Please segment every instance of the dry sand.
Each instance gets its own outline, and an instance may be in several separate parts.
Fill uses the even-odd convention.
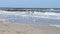
[[[60,28],[58,27],[46,26],[42,26],[30,25],[18,24],[4,24],[0,23],[0,34],[60,34]]]

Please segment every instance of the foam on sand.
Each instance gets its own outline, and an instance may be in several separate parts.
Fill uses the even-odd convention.
[[[60,25],[52,24],[48,25],[51,26],[60,27]]]

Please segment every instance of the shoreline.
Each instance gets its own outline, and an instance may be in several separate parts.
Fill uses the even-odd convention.
[[[58,33],[59,34],[60,32],[60,27],[48,26],[40,26],[32,25],[20,24],[0,24],[0,34],[3,34],[1,33],[6,34],[57,34]]]

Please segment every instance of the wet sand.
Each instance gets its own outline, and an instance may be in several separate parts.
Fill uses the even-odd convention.
[[[41,26],[33,25],[21,24],[6,24],[0,23],[0,34],[60,34],[60,27],[47,26]]]

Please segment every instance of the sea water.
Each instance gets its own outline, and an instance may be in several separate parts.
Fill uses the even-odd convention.
[[[29,24],[42,25],[54,26],[59,27],[60,27],[60,13],[50,12],[35,12],[37,11],[33,12],[23,12],[25,11],[21,12],[14,12],[10,11],[12,12],[6,11],[0,11],[0,19],[6,20],[10,22],[11,23],[16,23]]]

